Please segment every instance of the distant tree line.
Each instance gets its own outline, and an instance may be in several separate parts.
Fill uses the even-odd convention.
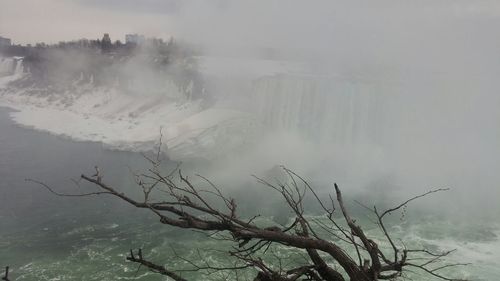
[[[104,52],[116,55],[129,55],[140,46],[139,44],[132,42],[123,43],[119,40],[112,41],[107,34],[101,39],[85,39],[87,38],[69,41],[63,41],[53,44],[48,44],[41,42],[35,44],[2,46],[0,49],[0,55],[8,57],[13,56],[20,56],[25,57],[44,49],[85,49],[92,50],[96,52]],[[199,52],[192,47],[187,46],[187,44],[178,44],[172,36],[168,41],[166,41],[160,38],[148,38],[142,45],[156,49],[161,55],[194,55]]]
[[[155,77],[155,83],[162,79],[171,81],[190,99],[201,98],[205,93],[201,76],[198,72],[195,57],[198,53],[191,45],[176,42],[172,37],[167,41],[156,38],[150,38],[139,44],[131,42],[125,44],[118,40],[112,42],[109,35],[105,34],[104,38],[95,40],[83,39],[71,41],[65,41],[54,44],[37,43],[33,46],[29,45],[24,46],[14,45],[0,49],[0,55],[9,57],[14,56],[24,57],[23,61],[24,71],[31,74],[27,79],[15,82],[20,86],[51,87],[51,91],[66,91],[68,86],[75,85],[75,80],[79,83],[92,83],[97,86],[103,86],[120,85],[126,88],[136,79],[136,75],[146,75],[130,69],[134,68],[150,70],[151,76]]]

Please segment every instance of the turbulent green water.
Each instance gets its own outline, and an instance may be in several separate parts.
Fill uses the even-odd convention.
[[[38,186],[25,182],[23,178],[30,177],[44,181],[63,191],[81,191],[68,179],[84,172],[91,173],[94,164],[98,164],[105,172],[105,181],[132,192],[132,178],[128,172],[129,167],[135,169],[145,166],[145,161],[140,155],[106,150],[96,143],[76,143],[18,127],[8,120],[7,111],[3,109],[0,113],[0,223],[0,266],[10,265],[12,280],[164,280],[166,279],[124,260],[129,249],[142,248],[149,259],[165,264],[172,269],[189,269],[190,265],[181,258],[202,262],[207,261],[212,265],[231,265],[232,261],[222,250],[230,250],[230,244],[211,239],[204,235],[161,225],[154,216],[145,211],[136,210],[121,202],[104,197],[84,199],[58,198]],[[443,270],[452,277],[494,281],[500,279],[500,226],[485,219],[463,220],[442,215],[430,215],[424,212],[417,212],[412,216],[410,207],[410,214],[401,219],[401,214],[395,214],[391,224],[391,232],[409,247],[443,250],[458,249],[449,257],[448,262],[467,263],[471,265]],[[238,193],[242,208],[247,215],[265,212],[262,224],[286,223],[286,213],[274,212],[262,201],[263,206],[255,206],[255,201],[245,202],[250,196],[257,196],[250,191]],[[275,245],[263,257],[276,266],[281,258],[285,264],[300,263],[302,252]],[[372,224],[369,217],[361,215],[358,220],[384,249],[389,247],[377,227]],[[226,276],[221,273],[193,272],[182,272],[183,276],[189,277],[193,280],[221,280]],[[435,280],[416,271],[407,276],[413,280]],[[250,278],[255,272],[240,272]],[[364,213],[359,208],[354,210],[357,216]],[[312,211],[315,219],[326,220]]]
[[[15,280],[164,280],[162,277],[142,269],[138,269],[136,265],[125,262],[125,256],[129,248],[143,248],[145,256],[154,261],[163,262],[173,269],[184,269],[191,268],[180,257],[204,264],[203,260],[208,260],[212,266],[229,265],[233,262],[217,250],[230,249],[229,244],[209,239],[205,236],[164,227],[149,219],[143,219],[138,222],[139,216],[133,216],[135,220],[117,219],[118,223],[91,221],[84,222],[55,220],[50,224],[28,227],[16,233],[3,236],[1,247],[1,260],[10,262],[14,269]],[[479,233],[471,227],[458,227],[452,224],[428,220],[412,226],[392,229],[396,236],[402,238],[409,247],[422,247],[435,250],[458,249],[447,261],[454,262],[471,262],[471,265],[443,271],[451,276],[469,278],[473,280],[499,280],[500,275],[498,263],[500,244],[497,239],[498,229],[484,230]],[[297,250],[290,250],[282,246],[278,246],[268,251],[266,257],[271,263],[276,262],[275,254],[288,263],[300,262],[300,255]],[[187,273],[182,274],[197,280],[221,280],[221,274]],[[381,236],[375,228],[368,232],[381,240]],[[418,275],[418,280],[438,280]],[[382,242],[383,248],[388,248],[387,244]],[[196,249],[201,249],[201,256]]]

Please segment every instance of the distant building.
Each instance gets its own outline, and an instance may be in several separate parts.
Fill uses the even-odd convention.
[[[144,43],[145,39],[146,38],[142,35],[134,34],[126,34],[125,37],[125,43],[128,44],[136,44],[138,45]]]
[[[110,37],[108,33],[105,33],[101,41],[101,49],[104,51],[109,51],[111,49],[112,45],[112,43]]]
[[[2,37],[0,35],[0,47],[11,46],[11,39]]]
[[[104,33],[104,35],[102,39],[102,43],[103,42],[111,44],[111,40],[109,35],[108,33]]]

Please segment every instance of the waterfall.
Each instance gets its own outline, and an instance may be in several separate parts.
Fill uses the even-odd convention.
[[[294,131],[320,142],[332,142],[340,144],[379,143],[380,132],[379,128],[383,118],[383,109],[380,102],[381,97],[376,83],[359,79],[333,76],[281,75],[267,76],[254,81],[252,93],[253,100],[258,116],[262,117],[262,122],[271,130],[281,129]]]
[[[0,58],[0,77],[10,76],[14,75],[18,76],[22,74],[24,72],[23,63],[23,58],[19,57],[10,57],[8,58]]]
[[[12,58],[0,58],[0,77],[13,75],[16,65],[16,60]]]
[[[24,71],[23,60],[22,58],[15,58],[15,64],[13,74],[15,75],[19,75],[23,74]]]

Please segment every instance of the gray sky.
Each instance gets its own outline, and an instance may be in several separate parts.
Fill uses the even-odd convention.
[[[419,64],[426,57],[426,67],[439,66],[450,67],[450,63],[460,61],[460,65],[488,63],[500,48],[500,0],[336,0],[137,0],[0,0],[0,35],[12,38],[15,43],[55,42],[83,38],[101,38],[103,33],[110,33],[112,40],[123,40],[125,33],[136,33],[166,38],[173,36],[203,45],[222,53],[239,48],[258,47],[271,47],[280,50],[300,49],[327,58],[338,60],[348,59],[351,65],[368,62],[379,64]]]
[[[169,22],[171,15],[177,11],[177,1],[161,0],[144,0],[138,1],[122,0],[6,0],[0,0],[0,35],[11,38],[16,43],[53,42],[83,38],[100,38],[104,32],[110,33],[113,39],[123,39],[125,33],[141,33],[151,36],[161,36],[168,37],[172,32]]]
[[[33,43],[39,41],[55,42],[86,37],[92,38],[101,37],[103,32],[109,32],[113,38],[122,39],[125,33],[136,32],[152,36],[168,36],[172,34],[207,42],[212,41],[221,41],[231,44],[246,44],[250,41],[265,45],[293,44],[301,40],[318,40],[322,37],[340,36],[344,39],[356,39],[357,32],[363,32],[368,36],[378,36],[394,32],[398,35],[403,35],[406,27],[409,32],[422,31],[435,25],[441,25],[447,21],[480,20],[484,21],[493,20],[498,21],[500,14],[500,1],[490,0],[397,0],[364,1],[318,0],[306,1],[288,0],[100,0],[0,0],[0,34],[10,38],[19,43]],[[344,33],[352,33],[351,37]]]

